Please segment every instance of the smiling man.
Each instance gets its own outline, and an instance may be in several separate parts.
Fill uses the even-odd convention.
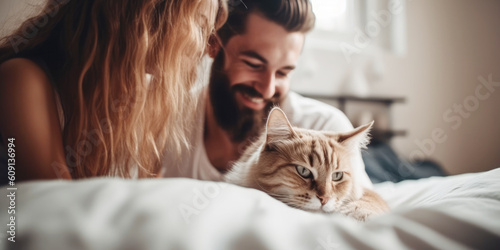
[[[177,166],[165,166],[165,177],[185,177],[209,180],[221,180],[223,174],[229,170],[232,162],[238,159],[246,146],[258,135],[265,124],[265,120],[271,107],[278,105],[284,110],[294,126],[312,129],[336,131],[340,132],[350,130],[352,126],[344,114],[331,106],[300,96],[290,91],[290,74],[295,68],[303,48],[306,34],[313,28],[315,19],[310,2],[306,0],[245,0],[237,3],[242,3],[230,11],[227,22],[212,39],[209,54],[214,59],[211,69],[208,87],[203,88],[199,95],[198,123],[189,138],[192,148],[183,155]],[[366,174],[360,153],[355,162],[356,173],[366,187],[371,187],[371,183]]]
[[[219,33],[221,37],[209,53],[215,58],[212,68],[209,90],[208,117],[209,132],[219,128],[234,143],[246,143],[246,139],[260,130],[262,124],[262,118],[266,116],[269,108],[274,104],[279,104],[288,92],[290,83],[289,75],[296,65],[303,47],[305,36],[305,32],[311,29],[314,20],[312,15],[308,24],[296,23],[290,29],[270,20],[262,13],[254,11],[248,14],[246,18],[246,26],[241,30],[242,34],[226,35],[223,30]],[[234,27],[224,27],[229,30],[234,32]],[[204,142],[210,145],[210,137]],[[217,123],[212,123],[210,119],[215,119]],[[294,28],[298,31],[288,31]],[[216,125],[212,130],[210,125]],[[222,42],[223,47],[219,46]]]

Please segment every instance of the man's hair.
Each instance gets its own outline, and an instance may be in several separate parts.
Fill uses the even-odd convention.
[[[234,35],[245,34],[246,24],[249,14],[254,13],[258,13],[262,15],[266,18],[280,25],[288,31],[291,32],[300,32],[305,33],[309,31],[314,27],[315,21],[315,17],[312,10],[312,6],[309,0],[231,0],[228,2],[229,8],[229,14],[226,23],[218,30],[218,34],[223,44],[226,44],[229,39]]]

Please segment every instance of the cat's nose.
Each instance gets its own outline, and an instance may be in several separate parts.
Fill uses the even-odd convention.
[[[325,196],[318,196],[317,194],[317,197],[320,201],[322,205],[324,205],[328,202],[331,197]]]

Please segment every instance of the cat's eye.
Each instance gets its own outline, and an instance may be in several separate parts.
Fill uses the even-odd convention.
[[[342,180],[343,176],[343,172],[336,172],[332,174],[332,180],[334,181],[338,181]]]
[[[302,166],[298,165],[297,164],[296,169],[297,171],[300,176],[304,178],[312,178],[312,172],[308,169]]]

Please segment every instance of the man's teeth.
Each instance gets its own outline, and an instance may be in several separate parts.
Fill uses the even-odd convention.
[[[263,103],[264,100],[261,98],[251,98],[250,100],[255,103],[259,103],[257,104]]]
[[[263,98],[253,97],[252,97],[245,93],[245,95],[244,93],[245,97],[254,103],[255,103],[259,104],[264,102],[264,99]]]

